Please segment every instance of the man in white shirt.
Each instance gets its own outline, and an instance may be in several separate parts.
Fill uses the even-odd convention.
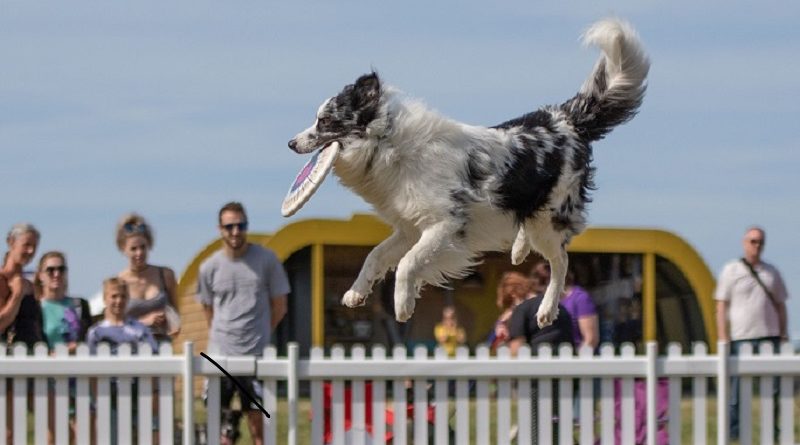
[[[787,319],[785,302],[788,296],[784,282],[777,268],[765,262],[761,258],[765,243],[765,232],[761,227],[752,226],[746,231],[743,240],[744,257],[727,263],[720,274],[715,293],[717,304],[717,327],[719,340],[731,341],[731,354],[736,356],[744,343],[752,343],[754,352],[758,352],[758,346],[763,342],[771,342],[776,351],[782,341],[787,341]],[[739,379],[735,376],[731,382],[731,394],[729,407],[730,433],[731,439],[738,439],[739,431]]]

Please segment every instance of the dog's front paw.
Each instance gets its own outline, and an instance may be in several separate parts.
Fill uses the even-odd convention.
[[[352,308],[365,305],[367,296],[360,293],[352,289],[347,291],[344,295],[342,299],[342,304],[348,307]]]
[[[538,327],[541,329],[550,325],[554,322],[558,315],[559,310],[557,305],[551,305],[548,307],[543,303],[538,310],[536,315]]]
[[[398,296],[395,296],[395,317],[398,322],[405,322],[409,320],[413,314],[415,307],[415,297],[402,298],[398,298]]]

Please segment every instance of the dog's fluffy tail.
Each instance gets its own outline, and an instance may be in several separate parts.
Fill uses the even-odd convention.
[[[616,126],[626,122],[634,117],[642,101],[646,88],[645,80],[649,70],[650,63],[636,32],[628,22],[617,19],[605,19],[594,24],[586,31],[583,37],[584,44],[599,47],[603,52],[592,73],[575,97],[565,103],[563,107],[570,116],[578,134],[588,142],[600,140]]]

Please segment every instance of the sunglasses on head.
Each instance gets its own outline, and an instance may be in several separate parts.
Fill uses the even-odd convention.
[[[232,232],[234,228],[238,228],[240,232],[242,232],[247,231],[248,227],[248,222],[244,221],[246,222],[235,223],[225,224],[220,226],[227,232]]]
[[[64,274],[68,269],[66,265],[60,265],[58,266],[49,266],[44,269],[47,274],[50,275],[54,275],[56,271],[62,274]]]
[[[130,234],[135,233],[145,233],[146,229],[146,228],[145,224],[141,223],[127,223],[123,225],[123,229],[126,233]]]

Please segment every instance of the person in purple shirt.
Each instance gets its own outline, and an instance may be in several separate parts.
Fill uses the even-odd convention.
[[[575,283],[575,273],[571,266],[567,273],[565,281],[565,290],[559,302],[569,314],[572,320],[573,344],[576,349],[586,345],[590,346],[593,350],[597,348],[599,341],[599,326],[597,309],[591,297],[587,291]],[[544,262],[535,265],[531,271],[531,276],[539,281],[541,289],[545,289],[550,280],[550,265]]]
[[[572,319],[574,347],[579,348],[585,345],[590,347],[595,350],[599,343],[599,327],[597,309],[589,293],[583,288],[575,284],[575,275],[573,271],[568,271],[565,283],[565,291],[560,301]]]

